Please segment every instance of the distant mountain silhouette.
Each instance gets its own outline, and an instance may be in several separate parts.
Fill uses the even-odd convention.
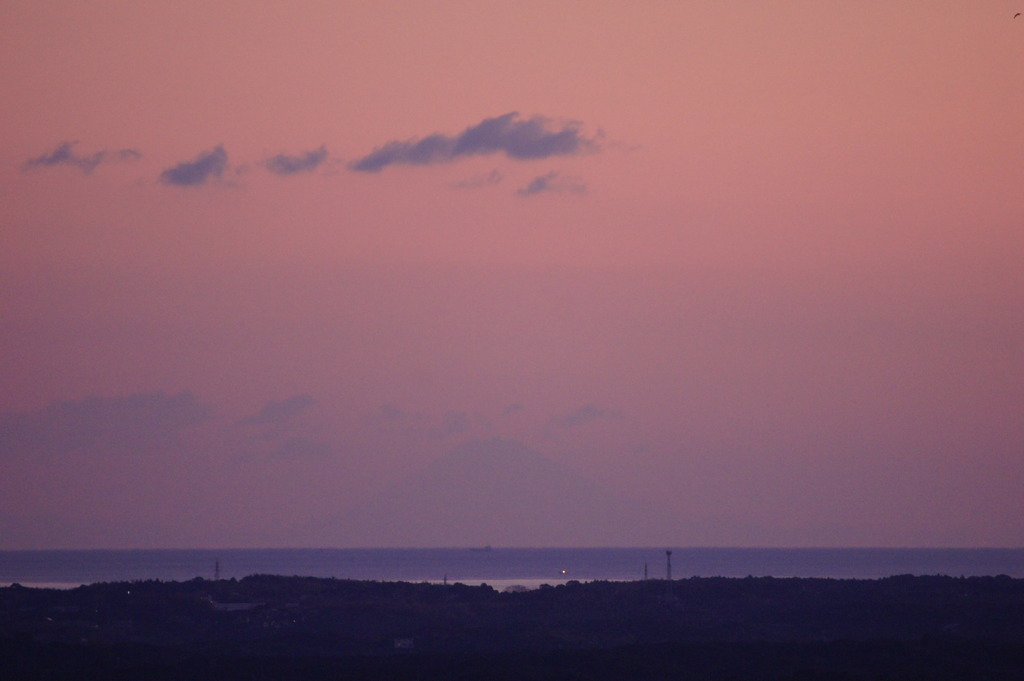
[[[565,466],[556,463],[516,441],[491,439],[466,443],[417,474],[388,489],[368,503],[353,508],[337,519],[338,529],[346,545],[355,546],[591,546],[635,545],[650,534],[651,525],[661,520],[656,509],[646,510],[641,503],[622,499]]]

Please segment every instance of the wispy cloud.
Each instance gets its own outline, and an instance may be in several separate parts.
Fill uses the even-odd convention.
[[[499,184],[503,179],[503,175],[496,169],[486,174],[477,174],[467,179],[454,184],[455,187],[461,189],[472,189],[486,186]]]
[[[267,458],[294,460],[319,458],[329,455],[333,449],[332,445],[328,442],[320,440],[297,436],[288,438],[279,443],[269,454]]]
[[[79,168],[85,173],[89,173],[102,163],[106,162],[127,161],[133,161],[141,158],[141,153],[133,149],[123,149],[114,151],[102,150],[89,155],[79,155],[73,150],[78,141],[66,141],[59,144],[55,149],[50,152],[28,160],[23,163],[22,169],[27,171],[35,168],[65,165]]]
[[[276,459],[298,460],[316,458],[329,454],[335,448],[329,438],[325,437],[320,424],[307,416],[311,409],[319,404],[311,395],[299,394],[285,399],[268,401],[259,411],[237,422],[242,428],[236,432],[238,453],[241,458],[256,461],[268,461]]]
[[[393,404],[383,404],[367,415],[365,419],[367,425],[373,428],[378,432],[383,433],[407,432],[411,429],[419,429],[428,418],[424,413],[406,411]]]
[[[436,133],[424,138],[405,141],[390,141],[349,165],[352,170],[364,172],[378,172],[388,166],[398,164],[426,165],[451,161],[461,157],[502,153],[513,159],[538,159],[576,154],[597,149],[597,141],[583,134],[579,122],[568,122],[557,125],[549,118],[538,116],[522,120],[516,111],[500,116],[487,119],[454,136]]]
[[[175,166],[164,170],[160,176],[160,180],[166,184],[181,186],[197,186],[203,184],[212,177],[220,177],[227,166],[227,153],[222,145],[209,151],[201,153],[195,160],[182,162]]]
[[[308,395],[298,395],[278,401],[270,401],[257,413],[243,419],[240,423],[253,425],[262,424],[280,424],[291,420],[299,414],[317,404],[316,400]]]
[[[328,153],[325,145],[321,145],[318,149],[297,155],[280,154],[265,160],[262,165],[271,172],[284,176],[313,171],[328,159]]]
[[[547,424],[548,428],[573,429],[600,420],[622,419],[624,415],[620,410],[606,409],[594,404],[586,404],[568,413],[552,417]]]
[[[561,176],[559,173],[553,171],[532,179],[526,186],[517,190],[516,194],[522,198],[544,193],[569,193],[581,195],[586,194],[587,190],[586,185],[575,178]]]
[[[472,429],[474,422],[474,416],[464,411],[449,411],[443,415],[441,423],[432,433],[433,437],[444,438],[462,434]]]
[[[441,439],[461,435],[474,430],[487,429],[489,425],[486,418],[478,413],[462,411],[448,411],[441,415],[440,419],[426,413],[405,411],[394,405],[384,404],[367,416],[366,423],[380,433],[395,434],[406,436],[424,436],[436,439]]]

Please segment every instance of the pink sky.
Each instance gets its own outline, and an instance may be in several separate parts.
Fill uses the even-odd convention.
[[[391,2],[7,2],[0,13],[0,506],[0,548],[523,544],[536,535],[538,545],[1023,546],[1024,527],[1024,22],[1011,2]],[[450,451],[487,451],[495,438],[523,443],[565,474],[594,484],[624,509],[645,508],[648,516],[605,514],[584,532],[525,526],[525,507],[548,507],[522,470],[502,521],[416,534],[402,514],[349,527],[355,509],[388,508],[388,495],[443,474]],[[444,491],[416,506],[423,518],[443,517]],[[580,516],[598,513],[579,498]]]

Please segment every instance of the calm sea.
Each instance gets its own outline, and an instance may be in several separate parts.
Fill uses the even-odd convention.
[[[70,587],[88,583],[155,579],[178,582],[195,578],[239,578],[253,574],[294,575],[388,581],[411,581],[487,583],[493,586],[555,584],[571,580],[637,580],[646,577],[664,579],[668,569],[666,548],[507,548],[447,549],[307,549],[0,551],[0,586],[18,583],[27,586]],[[729,577],[762,576],[788,577],[877,578],[901,574],[967,576],[1005,575],[1024,578],[1024,549],[878,549],[674,548],[671,556],[672,578],[724,576]]]

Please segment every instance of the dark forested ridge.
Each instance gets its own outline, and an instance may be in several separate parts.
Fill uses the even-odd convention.
[[[895,577],[878,580],[696,578],[672,581],[571,583],[529,591],[497,591],[489,587],[268,576],[252,576],[241,580],[107,583],[66,590],[32,589],[16,586],[0,589],[0,674],[3,678],[52,679],[91,678],[128,679],[380,679],[567,679],[1024,679],[1024,580],[1001,577]]]

